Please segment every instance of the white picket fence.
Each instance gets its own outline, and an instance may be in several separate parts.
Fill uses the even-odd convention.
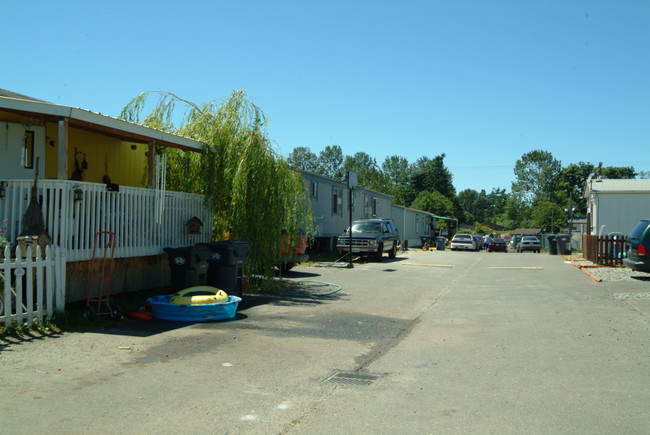
[[[94,235],[101,230],[116,233],[117,241],[115,258],[134,257],[163,254],[163,247],[179,247],[210,241],[212,229],[212,213],[204,207],[204,195],[121,186],[118,191],[108,191],[106,184],[63,180],[38,180],[38,199],[45,222],[45,227],[52,239],[51,243],[66,250],[68,261],[85,261],[91,259]],[[33,181],[27,180],[4,180],[4,198],[0,199],[0,223],[7,218],[9,231],[5,238],[13,242],[22,232],[21,220],[29,205]],[[201,234],[189,234],[186,224],[193,217],[198,217],[203,223]]]
[[[4,251],[4,258],[0,258],[0,272],[3,276],[4,285],[0,287],[0,322],[10,327],[14,324],[21,325],[25,323],[32,324],[36,321],[42,322],[45,317],[51,317],[55,311],[63,311],[65,303],[66,265],[66,251],[56,246],[48,246],[45,250],[45,256],[42,257],[40,247],[36,247],[35,255],[33,255],[32,247],[28,246],[24,258],[18,246],[16,250],[16,258],[11,258],[11,249],[7,246]]]

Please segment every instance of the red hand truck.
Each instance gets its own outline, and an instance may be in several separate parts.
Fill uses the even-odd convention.
[[[111,287],[115,246],[115,233],[111,232],[97,232],[94,237],[92,258],[90,263],[89,278],[88,282],[86,307],[83,314],[84,319],[91,321],[98,315],[107,315],[114,320],[118,320],[122,318],[121,308],[116,304],[112,304],[109,302]],[[99,282],[98,297],[92,298],[94,284]]]

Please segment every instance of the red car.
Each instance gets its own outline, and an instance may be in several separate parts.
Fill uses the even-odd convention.
[[[487,248],[487,252],[507,252],[507,245],[505,240],[503,239],[492,239],[488,245]]]

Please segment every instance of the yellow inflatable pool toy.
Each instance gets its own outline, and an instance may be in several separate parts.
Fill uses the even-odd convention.
[[[196,305],[220,303],[227,302],[229,299],[227,293],[222,290],[215,287],[207,286],[195,286],[180,291],[169,300],[170,303],[181,305]]]

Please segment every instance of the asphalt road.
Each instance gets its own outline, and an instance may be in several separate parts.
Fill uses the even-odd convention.
[[[596,282],[558,257],[541,254],[438,252],[411,251],[393,260],[362,264],[352,269],[298,267],[289,277],[295,281],[321,281],[342,286],[340,292],[320,297],[304,297],[304,293],[326,292],[334,287],[314,287],[304,283],[263,295],[247,297],[235,321],[199,324],[126,321],[114,329],[0,343],[0,426],[5,433],[164,433],[283,434],[382,433],[418,434],[439,433],[588,433],[593,434],[650,433],[650,313],[647,301],[616,297],[617,286]],[[650,291],[648,280],[626,285],[627,294]]]

